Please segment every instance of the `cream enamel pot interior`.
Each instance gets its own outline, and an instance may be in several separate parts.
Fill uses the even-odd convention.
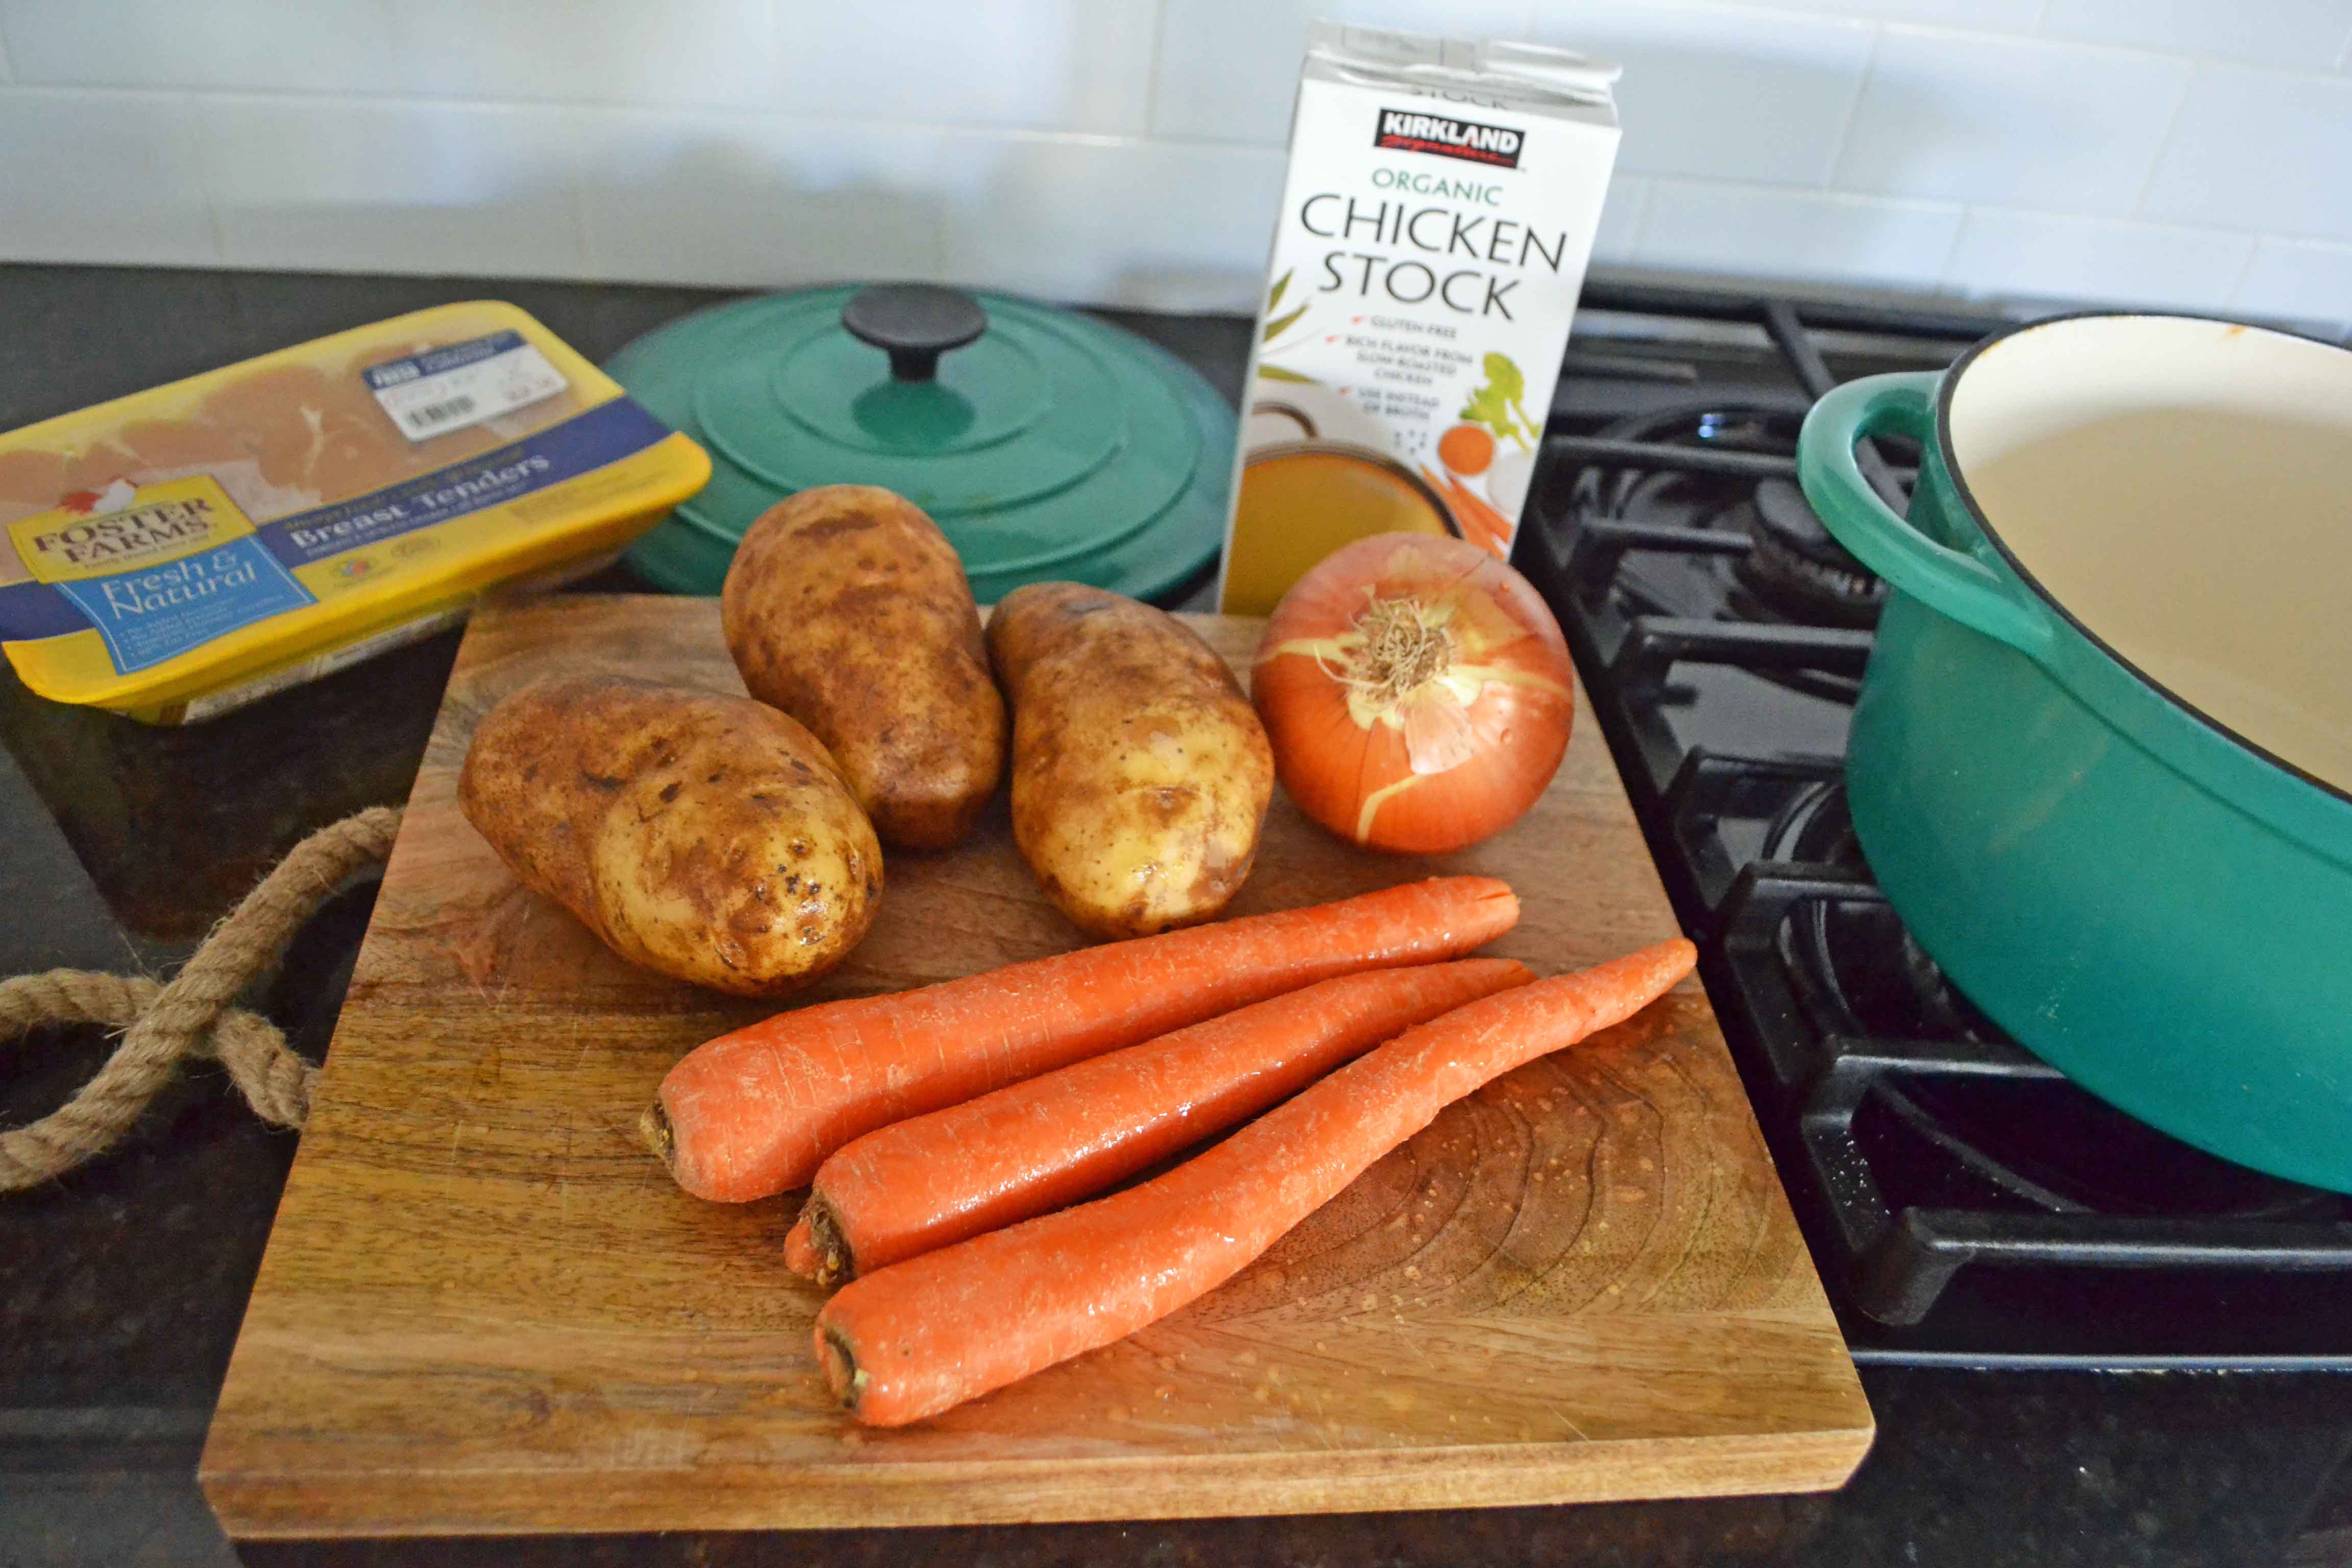
[[[1953,457],[1975,504],[1997,522],[1999,542],[2054,604],[2125,661],[2214,722],[2341,791],[2352,794],[2352,355],[2298,337],[2178,317],[2101,317],[2013,335],[1978,355],[1954,390],[1949,414]]]
[[[1831,531],[1892,585],[1852,730],[1847,782],[1853,821],[1875,876],[1921,944],[1996,1022],[2082,1084],[2150,1123],[2224,1156],[2296,1180],[2352,1191],[2352,352],[2263,329],[2183,316],[2086,315],[2038,322],[1978,344],[1945,373],[1871,377],[1836,388],[1808,416],[1798,454],[1802,486]],[[1862,481],[1853,447],[1868,435],[1908,435],[1924,448],[1908,518],[1896,515]]]

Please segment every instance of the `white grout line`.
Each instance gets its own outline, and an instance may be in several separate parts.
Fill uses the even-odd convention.
[[[584,195],[584,183],[576,164],[565,176],[570,209],[580,267],[586,277],[604,281],[614,281],[600,265],[591,247]]]
[[[341,111],[365,107],[473,111],[522,118],[599,114],[635,119],[737,119],[808,126],[879,126],[891,131],[937,136],[1113,150],[1168,146],[1280,155],[1285,149],[1271,143],[1202,138],[1096,132],[967,121],[901,120],[830,114],[814,115],[766,105],[715,110],[685,105],[548,100],[438,99],[393,95],[231,89],[187,90],[157,87],[93,87],[45,84],[0,89],[9,96],[22,98],[79,98],[134,101],[310,108]]]
[[[1626,260],[1628,264],[1638,264],[1643,252],[1651,216],[1659,182],[1654,176],[1628,176],[1643,180],[1643,184],[1636,200],[1634,216],[1626,247]]]
[[[1109,143],[1148,141],[1195,141],[1215,145],[1271,146],[1276,144],[1210,138],[1184,138],[974,121],[934,121],[834,112],[815,116],[782,102],[700,103],[681,100],[649,100],[589,97],[516,97],[439,95],[404,91],[337,91],[247,85],[232,88],[88,82],[9,82],[8,90],[20,93],[81,94],[97,97],[187,95],[198,100],[306,101],[341,106],[368,103],[520,111],[576,110],[725,118],[738,116],[845,124],[882,124],[908,130],[964,131],[1091,139]],[[2148,61],[2176,62],[2263,74],[2284,80],[2342,87],[2352,66],[2352,38],[2337,66],[2296,70],[2231,57],[2116,45],[2025,34],[1887,21],[1868,23],[1875,29],[1870,58],[1874,61],[1881,37],[1892,34],[1945,43],[1988,43]],[[1728,0],[1711,0],[1712,7],[1769,16],[1770,8]],[[1837,14],[1804,12],[1785,14],[1819,20],[1864,20]]]
[[[1930,287],[1939,292],[1949,291],[1954,288],[1953,269],[1959,251],[1961,240],[1973,216],[1979,209],[1976,204],[1963,204],[1945,251],[1937,267]]]
[[[1768,18],[1776,17],[1794,22],[1822,21],[1874,26],[1899,25],[1891,17],[1842,6],[1798,4],[1790,4],[1788,0],[1664,0],[1685,10],[1734,10]],[[1941,29],[1990,40],[2030,40],[2035,34],[2036,22],[2031,20],[2020,26],[1951,26]],[[1630,7],[1638,10],[1647,0],[1629,0]],[[1935,24],[1915,24],[1932,27]]]
[[[1972,29],[1931,24],[1890,21],[1884,25],[1888,32],[1946,43],[2019,44],[2044,49],[2148,61],[2186,62],[2197,67],[2212,66],[2259,72],[2307,82],[2342,82],[2336,70],[2326,68],[2294,69],[2255,60],[2189,49],[2120,44],[2041,34],[2025,34]],[[2347,49],[2347,65],[2352,65],[2352,49]]]
[[[1685,173],[1663,174],[1629,172],[1629,176],[1648,180],[1654,187],[1670,185],[1706,190],[1729,190],[1767,193],[1848,205],[1903,209],[1955,212],[1967,210],[1969,205],[1949,198],[1851,190],[1791,181],[1764,180]],[[2050,213],[2034,209],[2021,209],[2039,212],[2039,216],[2071,216],[2077,215]]]
[[[2233,225],[2151,218],[2133,215],[2087,214],[1987,202],[1969,203],[1967,211],[1991,216],[2010,216],[2109,227],[2153,230],[2191,235],[2241,237],[2263,232]]]
[[[2229,289],[2223,298],[2226,306],[2235,308],[2239,303],[2252,273],[2263,240],[2263,235],[2255,234],[2248,237],[2249,241],[2245,257]]]
[[[2352,34],[2347,34],[2345,45],[2336,65],[2336,70],[2339,73],[2352,72]]]
[[[2164,163],[2173,146],[2186,114],[2186,106],[2205,68],[2201,62],[2192,68],[2185,79],[2141,185],[2129,208],[2130,216],[2144,217],[2147,205]]]
[[[2258,236],[2260,239],[2298,248],[2315,250],[2341,255],[2347,261],[2352,261],[2352,241],[2342,237],[2285,232],[2264,231]]]
[[[971,132],[1052,142],[1078,142],[1110,146],[1177,140],[1139,133],[968,120],[927,120],[872,114],[808,113],[782,103],[700,104],[681,100],[632,100],[616,99],[460,97],[414,93],[257,87],[190,88],[168,84],[45,83],[0,84],[10,96],[141,100],[173,99],[198,103],[267,104],[321,107],[337,110],[377,106],[527,115],[581,111],[627,115],[719,119],[740,118],[953,134]],[[1207,144],[1263,148],[1272,143],[1186,138]]]
[[[1842,168],[1863,99],[1870,86],[1877,66],[1880,45],[1885,31],[1884,25],[1874,26],[1853,89],[1833,141],[1825,175],[1822,183],[1824,188],[1833,187]]]
[[[2211,309],[2228,309],[2231,307],[2252,269],[2261,244],[2260,236],[2248,231],[2242,237],[2245,247],[2243,258],[2227,290],[2221,295],[2220,303]]]
[[[1166,24],[1168,17],[1168,0],[1156,0],[1153,10],[1146,85],[1143,121],[1144,132],[1149,135],[1156,131]]]
[[[183,118],[187,126],[195,162],[197,182],[203,199],[216,266],[229,266],[223,220],[213,177],[214,158],[207,117],[199,112],[193,100],[184,95],[173,95],[177,101],[187,104]]]
[[[521,117],[595,114],[642,120],[730,119],[806,126],[882,126],[891,131],[966,140],[989,140],[1060,147],[1087,147],[1108,151],[1170,147],[1281,157],[1286,150],[1278,143],[1191,136],[1105,132],[967,121],[898,120],[797,112],[779,107],[751,106],[714,109],[664,103],[541,100],[439,99],[389,95],[238,89],[179,89],[154,86],[0,85],[0,95],[25,100],[55,98],[184,104],[197,108],[209,104],[319,109],[341,112],[362,107],[434,110]]]

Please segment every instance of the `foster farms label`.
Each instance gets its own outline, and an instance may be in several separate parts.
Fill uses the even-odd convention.
[[[257,537],[252,524],[213,479],[201,476],[136,488],[118,481],[85,510],[69,506],[19,520],[9,526],[19,557],[37,581],[48,584],[71,602],[101,637],[116,672],[126,674],[159,664],[239,627],[317,602]]]

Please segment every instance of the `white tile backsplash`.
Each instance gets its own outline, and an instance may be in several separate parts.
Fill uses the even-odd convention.
[[[370,0],[0,0],[0,26],[17,81],[31,83],[121,87],[382,90],[392,84],[385,71],[393,52],[392,8]]]
[[[2253,250],[2251,237],[2228,231],[2032,212],[1977,209],[1967,215],[1947,267],[1960,293],[1998,300],[2138,305],[2219,310],[2230,301]]]
[[[1547,0],[1537,16],[1537,39],[1617,59],[1626,68],[1618,94],[1624,136],[1618,166],[1633,173],[1817,184],[1828,180],[1864,79],[1875,30],[1864,23],[1841,19],[1763,15],[1734,6],[1647,4],[1633,0]]]
[[[2194,68],[2187,59],[2018,39],[1975,38],[1949,33],[1891,27],[1880,40],[1833,183],[1856,191],[2089,214],[2131,213],[2155,165]]]
[[[939,123],[972,124],[1139,134],[1145,131],[1154,60],[1157,7],[1152,0],[891,0],[887,4],[845,4],[838,0],[779,0],[783,33],[774,102],[794,113]]]
[[[1286,143],[1289,117],[1309,25],[1318,16],[1364,26],[1390,26],[1461,37],[1525,37],[1534,24],[1531,0],[1164,0],[1150,130],[1160,137],[1245,142],[1276,148]]]
[[[1640,175],[1620,174],[1612,179],[1597,226],[1591,258],[1596,264],[1619,265],[1632,264],[1641,226],[1645,215],[1653,182]]]
[[[375,67],[391,80],[387,90],[408,96],[497,101],[520,100],[585,102],[752,105],[775,102],[794,54],[784,47],[783,19],[777,7],[730,0],[394,0],[381,6],[393,37],[389,55]]]
[[[2208,0],[2051,0],[2041,30],[2053,37],[2247,60],[2305,70],[2325,68],[2352,40],[2352,0],[2234,0],[2225,6]]]
[[[581,213],[589,265],[602,278],[722,287],[779,287],[859,278],[919,280],[938,276],[945,260],[941,137],[927,130],[761,115],[582,110],[570,117],[580,180]]]
[[[2352,81],[2210,65],[2200,68],[2142,209],[2149,216],[2328,238],[2352,238]]]
[[[1939,274],[1963,216],[1958,205],[1857,196],[1786,188],[1768,188],[1659,180],[1651,191],[1633,258],[1642,265],[1688,271],[1872,286],[1911,284]]]
[[[1209,145],[1133,146],[1077,140],[967,135],[950,144],[948,184],[957,192],[947,231],[945,277],[976,286],[1021,288],[1054,298],[1150,309],[1253,310],[1260,295],[1286,160],[1276,150]]]
[[[596,277],[761,288],[848,277],[934,277],[1101,302],[1246,310],[1259,290],[1300,52],[1312,16],[1474,37],[1533,37],[1622,58],[1622,156],[1595,246],[1601,262],[2012,300],[2102,300],[2234,310],[2339,328],[2352,318],[2352,0],[898,0],[870,6],[812,0],[0,0],[0,258]]]
[[[59,83],[380,93],[467,100],[763,106],[803,113],[1111,132],[1142,131],[1159,16],[1154,0],[897,0],[871,6],[798,0],[507,0],[489,5],[472,0],[0,0],[0,22],[31,80]]]
[[[226,260],[231,265],[488,275],[578,276],[587,269],[580,231],[572,138],[563,110],[415,102],[323,103],[318,100],[236,98],[201,102],[191,128],[198,142]]]
[[[487,6],[469,0],[202,0],[198,5],[172,0],[0,0],[0,26],[26,80],[51,83],[266,91],[352,92],[476,100],[566,99],[581,101],[755,102],[776,92],[781,56],[775,7],[737,0],[665,0],[658,7],[630,0],[505,0]]]
[[[1161,20],[1150,130],[1159,136],[1279,146],[1286,137],[1309,16],[1304,8],[1280,0],[1192,0],[1166,5]]]
[[[0,95],[0,258],[14,261],[74,261],[94,259],[158,265],[213,265],[220,259],[204,180],[190,130],[194,106],[178,94],[112,94],[100,100],[78,95],[17,90]]]
[[[2024,33],[2033,30],[2046,0],[1753,0],[1761,8],[1966,28],[1996,33]]]
[[[1255,304],[1285,160],[1276,150],[1201,144],[1138,146],[1119,141],[979,130],[952,132],[800,117],[584,111],[576,116],[582,213],[591,265],[599,276],[728,287],[778,287],[856,279],[928,279],[1101,302],[1169,309],[1246,310]]]
[[[2352,322],[2352,247],[2266,237],[2256,244],[2252,261],[2231,304],[2233,310],[2252,315],[2290,321],[2334,323],[2339,331],[2345,322]]]

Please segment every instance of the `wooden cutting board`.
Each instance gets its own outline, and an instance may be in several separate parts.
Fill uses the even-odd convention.
[[[456,775],[476,719],[507,692],[552,674],[613,670],[740,694],[712,600],[554,597],[484,609],[474,617],[392,859],[234,1356],[200,1471],[207,1496],[233,1537],[913,1524],[1396,1509],[1831,1489],[1847,1479],[1871,1441],[1872,1417],[1703,993],[1694,980],[1625,1026],[1491,1085],[1380,1163],[1233,1282],[1152,1329],[909,1430],[860,1431],[833,1407],[810,1352],[818,1293],[778,1261],[798,1196],[733,1207],[687,1197],[637,1143],[633,1125],[667,1068],[689,1047],[769,1011],[635,971],[510,877],[456,808]],[[1580,695],[1569,759],[1540,805],[1494,842],[1453,857],[1402,860],[1365,855],[1322,834],[1277,795],[1238,914],[1308,904],[1442,871],[1506,876],[1523,899],[1523,923],[1490,949],[1553,973],[1618,955],[1676,929],[1604,744]],[[1034,890],[1012,847],[1002,801],[973,843],[945,856],[895,855],[872,933],[814,997],[897,990],[1069,948],[1078,939]],[[1201,617],[1197,628],[1243,668],[1258,623]]]

